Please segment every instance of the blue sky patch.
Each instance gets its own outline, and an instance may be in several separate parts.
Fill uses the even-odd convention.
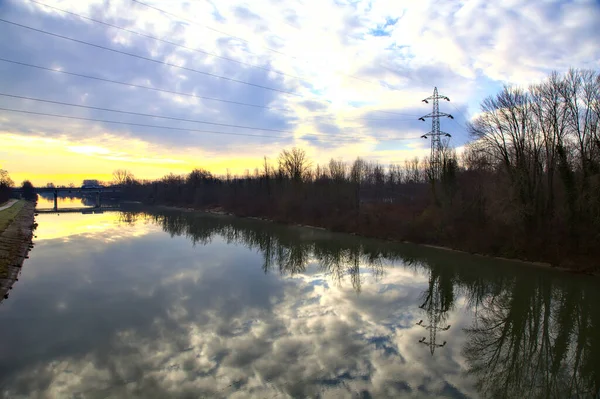
[[[393,26],[395,26],[399,19],[400,18],[394,18],[386,17],[386,22],[383,24],[378,24],[376,28],[372,29],[368,32],[373,36],[391,36],[390,30],[391,31]]]

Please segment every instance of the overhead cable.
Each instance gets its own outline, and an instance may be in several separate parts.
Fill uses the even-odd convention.
[[[67,40],[112,52],[156,63],[163,65],[180,69],[208,76],[250,86],[294,96],[302,97],[300,94],[289,91],[261,85],[252,83],[207,72],[174,64],[167,62],[131,53],[92,43],[77,39],[36,28],[10,21],[0,18],[0,22],[2,22],[40,33]]]

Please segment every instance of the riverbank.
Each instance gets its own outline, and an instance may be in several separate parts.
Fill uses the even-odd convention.
[[[0,302],[8,297],[9,292],[18,278],[23,262],[32,246],[33,231],[36,226],[34,221],[35,207],[33,203],[27,201],[21,200],[0,211]]]
[[[316,224],[308,224],[259,216],[249,216],[228,211],[221,207],[206,207],[202,208],[184,207],[161,205],[155,206],[160,208],[190,212],[201,212],[210,214],[231,216],[282,224],[291,226],[311,228],[339,233],[343,233],[368,238],[384,240],[390,242],[405,244],[412,244],[441,250],[461,253],[486,258],[516,262],[532,267],[545,268],[573,274],[583,274],[593,276],[599,276],[598,268],[590,267],[590,265],[585,265],[583,260],[579,262],[572,262],[568,267],[562,264],[558,264],[545,261],[541,259],[525,259],[514,257],[510,257],[465,250],[441,244],[433,244],[400,238],[392,238],[375,234],[361,234],[360,230],[356,231],[337,230]]]

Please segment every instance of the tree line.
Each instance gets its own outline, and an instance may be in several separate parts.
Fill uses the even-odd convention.
[[[449,146],[443,151],[440,178],[435,180],[427,158],[416,158],[387,166],[358,158],[350,164],[333,158],[325,165],[313,163],[301,148],[284,149],[276,160],[264,159],[262,167],[242,176],[216,176],[203,169],[195,169],[187,175],[168,175],[154,181],[138,181],[128,171],[117,171],[114,179],[124,186],[126,197],[150,203],[199,208],[218,208],[243,216],[260,216],[278,221],[317,225],[334,230],[390,239],[444,245],[467,251],[549,262],[575,268],[594,268],[600,255],[597,243],[600,238],[600,131],[597,126],[600,115],[600,78],[598,72],[586,70],[571,70],[565,74],[552,73],[544,81],[527,87],[507,86],[481,103],[481,111],[467,127],[472,140],[459,156]]]
[[[8,171],[0,168],[0,205],[7,201],[12,197],[12,189],[14,185],[14,181],[10,177]],[[37,194],[35,193],[35,189],[33,185],[29,180],[25,180],[21,185],[22,195],[23,198],[30,201],[37,201]]]
[[[140,200],[146,203],[198,208],[217,208],[243,216],[257,216],[283,222],[316,225],[339,231],[376,235],[376,230],[382,233],[399,235],[398,231],[405,222],[400,223],[401,219],[410,220],[421,214],[427,207],[430,187],[427,181],[427,160],[414,158],[401,165],[391,165],[387,167],[375,162],[369,162],[359,158],[350,164],[340,160],[332,159],[325,165],[314,164],[302,149],[293,148],[289,150],[283,150],[276,160],[271,161],[265,157],[261,168],[240,176],[230,175],[216,176],[204,169],[196,169],[185,175],[170,174],[153,181],[138,181],[129,173],[118,172],[119,176],[127,176],[118,182],[123,186],[123,196],[129,199]],[[391,212],[398,223],[393,223],[390,217]]]
[[[510,234],[496,232],[500,240],[526,243],[534,250],[552,257],[577,259],[588,253],[598,259],[598,244],[600,237],[600,132],[598,122],[600,118],[600,75],[595,70],[571,70],[563,75],[554,72],[544,81],[526,88],[507,86],[499,93],[486,99],[481,106],[481,114],[469,125],[469,131],[474,140],[469,147],[465,159],[465,168],[472,180],[471,188],[472,208],[478,216],[476,221],[484,226],[490,224]]]

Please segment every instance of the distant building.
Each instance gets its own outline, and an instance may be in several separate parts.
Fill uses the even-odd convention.
[[[83,184],[82,184],[81,188],[101,188],[102,186],[100,185],[98,180],[94,180],[90,179],[91,180],[83,180]]]

